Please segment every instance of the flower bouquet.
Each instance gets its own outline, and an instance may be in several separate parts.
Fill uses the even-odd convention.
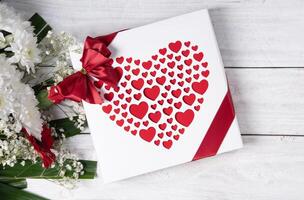
[[[12,8],[0,3],[0,129],[0,195],[5,199],[15,199],[19,197],[33,199],[44,199],[40,197],[22,190],[26,187],[26,178],[52,179],[68,187],[78,179],[93,179],[96,172],[96,161],[79,160],[76,155],[65,148],[64,143],[65,138],[74,136],[83,132],[86,126],[86,119],[81,103],[68,100],[64,100],[59,104],[54,104],[47,98],[48,88],[55,85],[75,71],[71,66],[69,54],[70,49],[77,51],[81,48],[74,37],[67,33],[55,33],[47,23],[37,13],[27,21],[21,18]],[[63,114],[59,119],[54,110],[61,110]]]

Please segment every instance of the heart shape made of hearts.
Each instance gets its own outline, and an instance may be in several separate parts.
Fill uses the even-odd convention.
[[[167,47],[159,49],[157,54],[151,56],[151,59],[143,61],[130,57],[119,56],[112,60],[113,64],[121,73],[122,77],[116,89],[106,85],[96,83],[104,92],[103,96],[106,101],[102,104],[102,109],[117,126],[121,127],[131,135],[138,136],[146,142],[153,143],[159,147],[161,143],[164,148],[169,149],[172,147],[174,141],[178,141],[193,121],[197,112],[199,112],[204,100],[203,97],[208,88],[208,82],[207,78],[210,73],[208,69],[208,62],[203,61],[204,53],[198,50],[198,45],[192,45],[190,41],[183,42],[179,41],[169,43]]]

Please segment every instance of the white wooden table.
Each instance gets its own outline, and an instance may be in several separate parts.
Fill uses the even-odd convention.
[[[52,199],[152,199],[199,200],[208,199],[303,199],[304,193],[304,63],[304,0],[221,0],[217,1],[209,0],[200,1],[196,0],[163,0],[147,1],[131,0],[127,1],[111,0],[51,0],[5,0],[27,17],[38,11],[56,30],[64,30],[70,32],[81,39],[88,35],[99,35],[117,30],[141,25],[203,8],[211,8],[210,12],[228,76],[244,142],[244,149],[237,151],[167,169],[119,182],[103,185],[100,178],[92,181],[80,181],[78,189],[68,190],[49,181],[33,180],[29,181],[29,190]],[[70,147],[82,156],[89,159],[94,158],[94,150],[89,136],[80,136],[70,141]]]

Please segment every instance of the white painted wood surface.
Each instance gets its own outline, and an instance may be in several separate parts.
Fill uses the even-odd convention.
[[[143,0],[131,0],[127,1],[111,0],[51,0],[4,0],[28,17],[38,11],[57,31],[64,30],[72,33],[80,39],[87,35],[99,35],[113,31],[137,26],[169,17],[193,11],[202,8],[211,8],[211,18],[213,22],[226,69],[244,141],[244,149],[210,158],[205,159],[107,185],[103,185],[101,178],[91,181],[81,181],[78,188],[74,190],[67,190],[49,181],[33,180],[29,182],[29,190],[52,199],[123,199],[127,200],[140,199],[176,199],[180,200],[225,199],[302,199],[304,195],[304,93],[304,17],[304,0],[222,0],[218,1],[208,0],[157,0],[153,1]],[[94,158],[94,151],[89,135],[72,138],[69,142],[69,147],[80,154],[84,158],[90,159]]]

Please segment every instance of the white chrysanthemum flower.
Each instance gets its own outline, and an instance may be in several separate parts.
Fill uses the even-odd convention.
[[[39,140],[41,139],[42,123],[41,115],[37,107],[38,102],[35,97],[34,92],[30,86],[21,82],[21,78],[22,76],[21,72],[17,71],[15,66],[9,64],[4,56],[0,55],[0,68],[1,66],[0,75],[0,120],[6,120],[10,114],[18,121],[22,124],[23,127],[27,129],[29,133]]]
[[[28,73],[35,72],[35,64],[41,62],[40,51],[37,47],[37,39],[33,33],[33,28],[29,22],[22,19],[19,14],[18,14],[12,9],[4,4],[0,4],[0,30],[3,30],[9,33],[10,40],[7,40],[7,38],[0,37],[0,46],[10,46],[4,50],[11,51],[15,54],[8,60],[12,63],[18,63],[21,68],[26,70]]]
[[[37,63],[41,62],[40,51],[36,46],[37,40],[38,39],[31,34],[30,34],[26,31],[17,31],[14,35],[14,40],[6,50],[11,51],[15,54],[10,58],[9,57],[9,62],[14,63],[20,63],[22,67],[25,67],[27,72],[29,73],[31,72],[35,72],[35,63]]]

